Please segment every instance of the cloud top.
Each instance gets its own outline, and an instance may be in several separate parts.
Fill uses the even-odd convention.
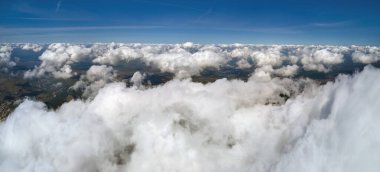
[[[124,83],[114,83],[106,85],[92,100],[82,100],[70,101],[56,110],[47,110],[43,103],[27,100],[22,103],[0,127],[0,171],[256,171],[260,172],[279,171],[302,171],[309,170],[320,171],[328,168],[332,171],[355,171],[359,168],[368,171],[379,169],[378,160],[380,159],[377,146],[379,142],[377,135],[379,119],[377,115],[380,105],[378,99],[380,82],[376,78],[380,73],[378,69],[369,67],[352,77],[346,76],[339,77],[336,82],[320,86],[310,79],[297,80],[274,78],[267,80],[258,80],[252,77],[248,82],[222,79],[210,84],[195,83],[188,80],[173,80],[163,85],[151,88],[126,87]],[[90,81],[96,81],[110,75],[112,68],[105,66],[94,66],[82,77]],[[142,79],[136,73],[133,80],[137,83]]]
[[[169,72],[174,74],[178,78],[185,78],[200,75],[202,71],[208,68],[218,68],[233,65],[240,69],[261,68],[272,68],[279,71],[273,73],[275,74],[286,76],[292,76],[296,74],[299,69],[307,71],[314,71],[322,73],[329,73],[334,66],[344,63],[347,59],[345,56],[349,57],[356,63],[368,64],[377,62],[380,58],[379,47],[353,46],[316,46],[312,45],[308,46],[298,45],[247,45],[241,44],[219,45],[211,44],[201,45],[188,42],[183,44],[119,44],[115,43],[105,44],[94,44],[90,46],[81,45],[59,44],[51,44],[40,57],[41,65],[36,68],[25,73],[25,78],[40,77],[46,74],[51,74],[57,78],[68,78],[74,75],[71,69],[71,64],[78,63],[86,59],[90,59],[93,64],[108,65],[118,65],[136,60],[142,61],[145,65],[156,68],[163,72]]]

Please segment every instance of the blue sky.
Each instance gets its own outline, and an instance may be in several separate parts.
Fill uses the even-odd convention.
[[[198,43],[242,43],[265,44],[307,44],[380,45],[380,0],[346,1],[340,0],[330,1],[326,0],[314,1],[297,0],[283,1],[253,1],[214,0],[210,1],[200,0],[191,1],[177,0],[126,0],[122,1],[102,0],[1,0],[0,5],[0,42],[34,42],[39,43],[62,42],[84,43],[95,42],[131,42],[154,43],[179,43],[187,41]]]

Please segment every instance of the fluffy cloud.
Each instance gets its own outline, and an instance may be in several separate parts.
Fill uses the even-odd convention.
[[[234,65],[238,68],[252,71],[256,69],[265,68],[269,66],[274,69],[281,69],[271,73],[280,76],[292,76],[300,69],[327,73],[336,65],[342,64],[345,60],[344,56],[352,57],[353,61],[366,64],[377,62],[380,58],[379,47],[349,46],[351,47],[339,46],[291,45],[256,45],[234,44],[220,44],[222,45],[208,44],[202,45],[189,42],[182,44],[124,44],[120,43],[100,44],[94,44],[90,46],[62,44],[51,44],[44,53],[40,57],[42,64],[34,69],[25,73],[26,78],[42,76],[47,73],[59,78],[67,78],[72,76],[71,64],[80,62],[85,58],[89,58],[93,64],[114,65],[114,66],[136,60],[139,60],[149,67],[156,68],[164,72],[168,72],[172,73],[178,78],[187,78],[195,75],[199,75],[205,68],[213,68],[217,69],[220,67]]]
[[[248,46],[242,45],[231,45],[232,50],[227,54],[231,57],[240,59],[238,62],[238,67],[241,68],[247,68],[251,67],[251,65],[248,61],[248,59],[252,60],[256,65],[256,66],[260,67],[269,65],[274,67],[279,66],[281,65],[286,58],[282,52],[281,52],[284,47],[279,45],[267,46],[252,46],[246,45]]]
[[[293,59],[299,58],[302,65],[303,65],[303,69],[321,72],[326,72],[330,71],[330,67],[333,65],[339,64],[343,62],[344,61],[343,57],[344,57],[343,53],[347,50],[346,47],[336,47],[314,46],[308,46],[310,47],[304,46],[306,47],[297,47],[294,51],[290,51],[290,55]]]
[[[15,62],[11,60],[11,54],[13,49],[11,45],[7,44],[0,44],[0,71],[8,71],[8,68],[15,66],[16,64]]]
[[[110,64],[114,65],[120,62],[127,62],[136,59],[140,59],[148,65],[153,65],[158,67],[161,71],[174,73],[179,78],[185,78],[194,75],[199,75],[202,69],[209,67],[217,67],[222,64],[226,62],[225,58],[221,55],[213,51],[206,49],[197,51],[193,53],[191,51],[194,45],[189,43],[186,43],[182,45],[145,45],[133,44],[129,45],[121,44],[111,44],[104,54],[102,54],[94,59],[93,62],[103,64]]]
[[[50,44],[47,49],[39,58],[42,62],[40,66],[36,67],[32,70],[28,70],[24,75],[25,78],[41,77],[47,73],[52,75],[56,78],[68,78],[73,75],[70,64],[77,63],[85,58],[91,53],[91,49],[87,48],[83,45],[74,45],[57,43],[55,44]]]
[[[378,171],[380,158],[378,146],[380,142],[378,135],[380,119],[377,115],[380,110],[380,89],[379,70],[369,67],[354,76],[339,76],[334,83],[330,82],[325,85],[319,85],[311,79],[293,79],[300,69],[324,72],[329,72],[334,66],[343,63],[346,57],[352,56],[353,61],[361,63],[376,63],[379,59],[379,47],[364,47],[281,45],[268,46],[235,44],[229,45],[203,45],[190,43],[180,44],[98,44],[88,45],[50,44],[40,57],[42,64],[25,73],[25,78],[40,77],[47,74],[57,78],[70,78],[73,74],[72,64],[90,60],[93,64],[71,88],[83,91],[83,96],[89,99],[69,101],[56,110],[47,109],[43,103],[25,99],[5,121],[0,123],[0,171],[183,171],[255,171],[259,172],[280,171]],[[112,83],[117,81],[117,72],[113,66],[133,60],[140,60],[150,67],[175,74],[175,79],[159,86],[145,87],[141,86],[146,74],[135,72],[130,80],[134,86],[127,88],[125,83]],[[209,84],[193,83],[188,77],[200,74],[206,67],[218,68],[222,66],[230,66],[253,71],[248,81],[221,79]],[[12,45],[5,44],[0,47],[0,66],[10,67],[15,64],[11,59]],[[38,50],[39,46],[31,44],[22,50]]]
[[[281,46],[272,46],[270,47],[264,47],[254,51],[251,55],[252,55],[254,60],[257,65],[258,66],[262,66],[266,65],[277,66],[281,65],[283,60],[284,60],[280,51],[281,50]]]
[[[380,160],[380,146],[380,137],[378,137],[380,119],[378,113],[380,109],[380,101],[377,96],[380,96],[380,82],[377,78],[380,73],[378,69],[367,68],[358,76],[351,79],[346,76],[338,78],[339,82],[336,84],[328,84],[321,96],[328,97],[320,104],[325,108],[322,112],[323,120],[315,120],[311,122],[304,136],[295,144],[293,149],[281,159],[274,171],[288,172],[307,171],[317,172],[322,171],[334,172],[339,171],[352,172],[361,171],[376,172],[380,167],[378,163]]]
[[[282,65],[285,61],[293,67],[287,69],[291,70],[296,71],[296,65],[302,65],[303,69],[321,72],[329,72],[331,67],[338,64],[342,63],[344,60],[344,54],[348,53],[350,49],[348,47],[340,46],[313,46],[291,45],[258,46],[240,45],[235,47],[235,46],[230,45],[233,50],[228,53],[231,57],[240,59],[237,64],[239,68],[249,68],[252,66],[247,59],[251,59],[259,68],[267,66],[277,67]]]
[[[132,82],[134,86],[139,88],[140,87],[142,86],[142,83],[145,77],[145,74],[142,74],[138,71],[134,73],[130,80],[131,84]]]
[[[122,61],[126,61],[127,62],[130,60],[136,59],[144,56],[142,54],[136,50],[126,46],[114,47],[116,46],[111,44],[104,54],[102,54],[93,60],[93,62],[103,64],[112,64],[114,65]]]
[[[21,49],[26,50],[31,50],[35,52],[40,52],[43,48],[43,46],[38,44],[35,44],[28,43],[24,44],[21,44],[20,47]]]
[[[244,47],[240,46],[238,47],[234,47],[234,49],[228,54],[232,57],[237,58],[246,58],[250,57],[252,53],[252,49],[251,49],[247,46]]]
[[[255,69],[254,74],[253,72],[252,78],[254,78],[257,80],[262,80],[260,81],[267,80],[272,80],[270,79],[274,76],[289,77],[294,76],[297,72],[299,68],[297,65],[290,65],[284,66],[280,68],[274,69],[273,68],[271,65],[266,65]]]
[[[293,76],[298,72],[299,67],[296,65],[288,65],[284,66],[275,70],[274,73],[280,76],[288,77]]]
[[[76,82],[71,88],[75,90],[79,90],[79,89],[83,90],[83,96],[86,97],[94,96],[97,94],[98,90],[105,86],[106,84],[110,82],[115,81],[117,75],[116,73],[111,66],[101,65],[95,65],[90,67],[86,74],[81,76],[79,81]]]
[[[56,111],[47,111],[41,103],[29,101],[22,103],[6,122],[0,125],[1,142],[0,151],[1,157],[8,157],[0,161],[0,169],[7,171],[33,170],[84,171],[157,171],[213,171],[258,168],[263,167],[267,168],[272,164],[271,160],[279,154],[275,152],[269,157],[257,160],[255,167],[248,167],[250,159],[265,153],[264,147],[275,150],[276,144],[271,142],[278,142],[280,138],[275,138],[283,132],[287,124],[278,121],[276,125],[284,125],[283,129],[274,126],[268,128],[264,123],[271,121],[274,116],[267,108],[265,115],[249,115],[250,112],[265,110],[264,104],[269,101],[277,102],[285,100],[277,94],[283,93],[287,94],[291,89],[299,90],[297,84],[293,84],[288,80],[277,80],[270,83],[262,83],[220,80],[213,84],[204,85],[186,80],[182,81],[174,80],[163,86],[146,90],[136,90],[135,87],[125,88],[124,84],[111,84],[101,90],[92,102],[75,101],[69,102]],[[269,132],[273,140],[256,133],[261,130]],[[241,123],[249,118],[252,123]],[[23,125],[27,120],[29,125]],[[17,144],[12,143],[17,140]]]
[[[378,47],[371,46],[361,47],[355,47],[357,46],[353,47],[356,49],[352,55],[352,57],[353,61],[366,64],[374,63],[380,60],[380,48]]]
[[[259,172],[280,171],[356,171],[360,169],[371,172],[380,168],[378,163],[380,159],[378,146],[380,142],[376,132],[380,130],[378,114],[380,105],[378,98],[380,81],[376,79],[380,73],[378,69],[366,68],[363,72],[352,77],[340,76],[335,82],[320,87],[310,80],[299,80],[272,78],[264,82],[253,78],[246,82],[222,79],[210,84],[193,83],[189,80],[173,80],[163,85],[152,88],[140,89],[134,87],[126,88],[124,83],[107,84],[92,100],[85,101],[79,100],[68,102],[55,111],[46,109],[43,103],[25,100],[6,121],[0,124],[0,171],[163,171],[255,171]],[[111,71],[106,66],[97,66],[89,70],[94,71],[95,75],[89,74],[88,79],[96,80],[100,71]]]
[[[176,49],[167,53],[158,55],[157,57],[151,58],[148,60],[155,64],[163,71],[175,73],[177,77],[181,78],[185,78],[193,75],[197,75],[206,67],[213,67],[218,68],[222,64],[223,64],[227,61],[218,54],[212,51],[202,51],[192,54],[182,49]]]

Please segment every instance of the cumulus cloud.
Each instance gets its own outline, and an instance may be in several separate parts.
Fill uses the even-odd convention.
[[[256,65],[258,67],[266,66],[269,65],[274,67],[279,66],[282,64],[286,57],[282,52],[281,52],[284,47],[279,45],[267,46],[259,46],[239,45],[230,45],[233,50],[228,53],[229,56],[233,58],[237,58],[241,60],[238,61],[238,67],[241,68],[247,68],[251,67],[251,65],[248,60],[249,59],[253,61]]]
[[[225,58],[222,55],[207,49],[195,51],[194,53],[190,50],[195,46],[191,43],[186,43],[182,45],[164,45],[160,44],[156,45],[146,45],[134,44],[130,45],[120,44],[112,44],[108,45],[109,48],[102,54],[93,60],[94,63],[106,64],[110,64],[114,65],[122,61],[127,62],[136,59],[140,59],[148,65],[153,65],[159,68],[161,71],[174,73],[178,78],[185,78],[194,75],[199,75],[202,69],[209,67],[217,67],[222,64],[226,62]]]
[[[267,65],[260,67],[255,69],[255,70],[251,78],[253,78],[257,80],[265,81],[265,80],[269,81],[274,76],[289,77],[294,76],[297,72],[299,68],[297,65],[290,65],[284,66],[280,68],[274,69],[273,68],[271,65]]]
[[[243,46],[238,46],[240,47],[234,47],[234,49],[229,53],[231,57],[238,58],[247,58],[251,56],[252,52],[252,50],[247,46],[241,47]]]
[[[190,42],[187,42],[183,44],[183,47],[186,48],[193,48],[194,47],[194,43]]]
[[[86,97],[94,96],[97,94],[98,90],[105,86],[106,84],[110,82],[115,81],[117,74],[113,69],[111,66],[101,65],[94,65],[89,68],[85,75],[81,75],[80,80],[75,83],[71,88],[75,90],[83,90],[83,96]]]
[[[145,74],[142,74],[138,71],[134,73],[130,80],[131,84],[132,82],[134,86],[137,87],[141,87],[142,85],[142,83],[145,77]]]
[[[148,59],[155,64],[163,71],[175,73],[177,77],[181,78],[185,78],[193,75],[197,75],[206,67],[213,67],[218,68],[222,64],[226,62],[225,59],[218,54],[212,51],[202,51],[191,54],[186,51],[182,49],[175,49],[167,53],[158,55],[157,57]]]
[[[259,68],[267,66],[277,67],[283,65],[285,61],[287,64],[291,64],[292,68],[288,68],[289,70],[292,69],[295,71],[296,65],[300,65],[304,70],[308,70],[322,72],[329,72],[331,67],[338,64],[343,63],[344,59],[343,60],[344,54],[348,53],[350,49],[348,47],[340,46],[319,46],[287,45],[257,46],[243,45],[237,45],[239,46],[230,45],[233,50],[228,53],[231,57],[240,59],[237,64],[239,68],[249,68],[252,66],[248,60],[252,60],[256,65]]]
[[[122,61],[124,61],[128,62],[128,61],[142,57],[143,57],[143,54],[142,54],[136,50],[130,47],[124,46],[118,46],[116,47],[115,45],[111,44],[105,52],[93,60],[93,62],[103,64],[112,64],[114,65]]]
[[[378,125],[380,119],[377,115],[379,111],[380,81],[376,79],[380,73],[378,69],[369,67],[353,77],[341,76],[334,82],[321,87],[309,79],[294,80],[286,78],[282,79],[274,77],[264,81],[251,78],[247,81],[221,79],[209,84],[194,83],[189,80],[173,80],[163,85],[142,90],[135,87],[126,88],[124,83],[114,83],[106,85],[93,99],[70,101],[56,110],[47,110],[43,103],[26,100],[14,111],[6,121],[0,124],[0,171],[159,171],[255,171],[259,172],[280,171],[352,171],[363,170],[371,172],[380,168],[378,163],[380,159],[378,146],[380,142],[376,132],[380,129]],[[97,80],[99,73],[108,73],[111,68],[104,66],[93,66],[85,76],[89,80]],[[141,81],[141,74],[135,73],[136,82]]]
[[[380,170],[379,160],[380,162],[379,148],[380,138],[378,135],[380,128],[378,124],[380,120],[378,113],[380,109],[380,101],[378,97],[380,94],[380,82],[376,79],[380,73],[379,69],[366,68],[360,75],[356,76],[352,79],[345,76],[338,78],[339,82],[336,84],[328,84],[322,94],[325,98],[321,105],[325,107],[322,114],[326,119],[322,120],[315,120],[311,122],[304,136],[295,144],[293,149],[281,159],[274,171],[288,172],[301,171],[329,171],[333,172],[340,171],[350,172],[363,171],[374,172]]]
[[[178,78],[188,78],[192,76],[199,75],[204,69],[209,68],[219,69],[220,67],[234,65],[239,69],[250,70],[254,70],[258,68],[268,68],[269,65],[274,69],[284,68],[274,73],[275,75],[290,76],[295,74],[299,69],[327,73],[336,65],[342,64],[345,60],[344,56],[351,57],[354,62],[367,64],[377,62],[380,56],[380,52],[378,47],[353,46],[348,47],[344,46],[327,46],[305,45],[263,45],[229,44],[204,44],[204,45],[189,42],[182,44],[125,44],[121,43],[99,44],[94,44],[89,46],[64,44],[51,44],[40,57],[41,65],[25,73],[25,78],[39,77],[45,74],[51,74],[55,77],[60,78],[67,78],[73,75],[71,68],[71,64],[80,62],[87,57],[93,64],[108,65],[114,66],[136,60],[143,62],[146,66],[156,68],[163,72],[169,72],[174,74]],[[42,48],[32,44],[26,44],[27,49],[38,49]]]
[[[16,63],[11,59],[11,55],[13,48],[11,45],[7,44],[0,44],[0,71],[8,71],[8,69],[16,65]]]
[[[204,85],[186,80],[182,81],[174,80],[163,86],[146,90],[136,90],[135,87],[125,88],[124,84],[111,84],[101,90],[92,102],[76,101],[69,102],[56,111],[47,111],[41,103],[30,101],[23,102],[6,122],[0,125],[1,143],[0,151],[1,157],[8,157],[1,160],[0,166],[1,170],[24,170],[99,171],[120,171],[124,170],[133,171],[184,171],[215,171],[233,169],[245,169],[249,163],[249,159],[264,153],[264,148],[272,141],[268,139],[266,144],[257,141],[265,140],[265,136],[253,134],[252,123],[242,123],[241,119],[254,118],[258,124],[271,120],[272,115],[264,116],[252,116],[248,113],[257,107],[259,112],[267,101],[285,101],[277,94],[282,93],[287,94],[290,88],[298,91],[297,84],[291,84],[289,80],[278,80],[268,84],[251,82],[221,80],[213,84]],[[257,169],[261,166],[269,167],[271,162],[264,159],[257,159]],[[268,128],[273,131],[273,137],[280,134],[284,129]],[[257,125],[255,131],[267,130],[265,125]],[[242,151],[256,146],[251,152]],[[29,125],[23,125],[27,120]],[[272,149],[276,144],[270,144]],[[20,128],[15,131],[11,128]],[[17,144],[11,143],[17,140]],[[144,168],[141,163],[146,164]]]
[[[347,50],[346,47],[336,47],[316,46],[307,46],[303,47],[298,47],[292,51],[290,51],[290,55],[293,59],[294,60],[298,58],[303,66],[303,69],[321,72],[326,72],[330,71],[331,66],[334,65],[342,63],[344,61],[343,57],[344,57],[343,53]]]
[[[38,44],[27,43],[25,44],[21,44],[20,47],[21,49],[26,50],[31,50],[35,52],[40,52],[43,48],[43,46]]]
[[[360,47],[354,46],[355,50],[352,56],[353,61],[366,64],[374,63],[380,60],[380,49],[379,47],[371,46]]]
[[[48,47],[39,58],[42,62],[40,66],[36,67],[32,70],[25,71],[24,78],[28,78],[39,77],[43,76],[46,74],[52,74],[56,78],[69,78],[73,75],[72,70],[70,65],[79,62],[85,58],[91,53],[91,49],[87,48],[83,45],[74,45],[58,43],[50,44]]]
[[[288,65],[284,66],[275,70],[274,73],[280,76],[288,77],[293,76],[298,72],[299,67],[296,65]]]
[[[359,63],[376,63],[379,59],[379,47],[350,46],[256,45],[235,44],[217,45],[212,44],[202,45],[188,42],[183,44],[119,44],[115,43],[86,45],[58,44],[50,44],[39,58],[42,64],[24,73],[25,78],[41,77],[47,75],[57,78],[69,78],[76,74],[71,65],[87,60],[92,61],[92,65],[71,88],[83,92],[84,100],[73,100],[64,104],[56,110],[50,110],[41,102],[26,100],[18,106],[6,121],[0,123],[0,171],[166,171],[255,171],[259,172],[290,171],[378,171],[380,158],[379,149],[380,140],[376,132],[380,130],[378,126],[380,119],[377,115],[379,111],[380,82],[377,78],[380,74],[380,70],[368,67],[353,76],[339,76],[335,81],[322,85],[310,79],[298,79],[294,78],[301,69],[328,73],[336,65],[342,64],[346,56]],[[176,78],[158,86],[146,87],[141,86],[146,74],[136,71],[129,81],[134,86],[127,88],[126,83],[118,82],[116,66],[134,60],[139,60],[151,68],[156,68],[163,72],[173,73]],[[225,66],[231,66],[253,72],[247,81],[220,79],[208,84],[195,83],[188,78],[199,74],[207,68],[219,68]],[[0,49],[0,67],[11,67],[15,65],[11,59],[12,45],[3,44]],[[24,50],[42,51],[42,46],[26,44],[20,48]]]
[[[268,47],[264,47],[254,51],[253,53],[252,51],[252,56],[257,66],[262,66],[266,65],[277,66],[281,65],[283,60],[284,60],[280,51],[281,50],[281,46],[272,46]]]

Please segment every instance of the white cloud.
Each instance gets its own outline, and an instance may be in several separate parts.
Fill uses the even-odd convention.
[[[353,61],[361,63],[373,63],[379,61],[379,47],[363,47],[280,45],[269,46],[236,44],[230,45],[203,45],[191,43],[177,44],[95,44],[90,47],[83,45],[59,44],[51,44],[40,57],[41,65],[25,73],[26,78],[50,75],[56,78],[68,78],[73,75],[72,64],[80,62],[87,58],[94,63],[72,88],[82,90],[85,100],[74,100],[66,103],[56,110],[47,110],[44,104],[29,100],[24,101],[4,122],[0,123],[0,171],[193,171],[255,171],[259,172],[280,171],[375,171],[380,168],[378,164],[380,159],[378,146],[380,142],[378,135],[380,118],[376,117],[379,111],[380,82],[377,78],[380,74],[380,70],[369,67],[352,77],[344,76],[338,77],[335,82],[321,86],[309,79],[293,79],[299,69],[328,72],[336,65],[343,63],[345,55],[352,55]],[[171,72],[178,78],[161,85],[141,88],[145,75],[139,72],[134,73],[130,81],[135,87],[126,88],[124,83],[111,83],[117,81],[117,73],[111,65],[117,65],[139,59],[149,67],[155,67],[164,72]],[[208,67],[218,68],[229,64],[234,59],[238,68],[242,69],[251,68],[255,69],[248,81],[221,79],[209,84],[193,83],[188,77],[199,74]],[[11,59],[12,45],[5,44],[0,47],[0,65],[7,67],[14,65]],[[38,50],[39,47],[31,44],[22,49]]]
[[[275,70],[275,72],[274,70],[275,74],[285,77],[294,76],[298,71],[299,67],[296,65],[287,65]]]
[[[194,45],[195,44],[191,42],[187,42],[183,44],[183,47],[186,48],[193,48]]]
[[[269,47],[264,47],[254,51],[251,56],[255,59],[254,60],[258,66],[270,65],[273,66],[280,66],[282,63],[284,59],[280,51],[281,50],[281,46],[273,46]]]
[[[294,69],[296,64],[301,63],[304,70],[311,70],[321,72],[327,72],[330,70],[331,66],[339,64],[343,62],[344,53],[349,52],[349,48],[341,46],[313,46],[291,45],[282,45],[262,46],[258,46],[242,45],[236,46],[230,45],[233,50],[228,53],[231,57],[241,59],[237,61],[238,68],[250,68],[251,66],[247,60],[247,59],[251,59],[255,63],[258,68],[269,65],[274,68],[280,66],[285,62],[292,64]]]
[[[352,56],[353,61],[367,64],[376,62],[380,58],[379,47],[349,46],[351,47],[339,46],[292,45],[256,45],[234,44],[225,44],[221,45],[207,44],[204,45],[188,42],[183,44],[124,44],[120,43],[100,44],[93,44],[90,48],[83,45],[55,44],[51,44],[45,52],[40,57],[42,64],[38,67],[25,73],[25,77],[43,76],[46,73],[52,73],[66,71],[61,67],[79,62],[87,57],[95,64],[116,65],[129,62],[133,60],[139,60],[145,63],[149,67],[157,68],[163,72],[168,72],[172,73],[178,78],[186,78],[200,74],[205,68],[218,68],[222,66],[230,65],[233,60],[239,69],[245,69],[260,68],[266,66],[270,66],[274,69],[284,68],[274,73],[285,76],[292,75],[299,69],[328,73],[335,65],[343,64],[345,55]],[[73,73],[68,73],[64,75],[54,75],[56,76],[71,77]]]
[[[81,76],[80,80],[75,83],[71,88],[75,90],[82,89],[83,91],[83,96],[86,97],[92,97],[96,95],[99,89],[103,88],[106,84],[115,81],[117,74],[113,69],[111,66],[101,65],[94,65],[89,68],[89,69],[86,73],[86,74]]]
[[[70,66],[66,64],[64,65],[57,71],[51,71],[51,72],[55,78],[70,78],[72,75],[72,71],[71,66]]]
[[[367,46],[365,47],[354,47],[356,50],[353,52],[352,57],[353,61],[361,63],[366,64],[374,63],[380,60],[380,49],[379,47],[371,46]]]
[[[226,61],[223,57],[216,53],[212,51],[200,51],[192,54],[182,49],[174,49],[170,51],[170,52],[158,55],[149,59],[151,62],[155,64],[163,71],[175,73],[177,78],[185,78],[193,75],[197,75],[206,67],[213,67],[218,68],[220,65],[225,63]]]
[[[245,46],[246,47],[237,47],[233,49],[230,53],[231,58],[232,57],[239,58],[247,58],[251,56],[252,52],[252,51],[249,47]]]
[[[138,45],[132,44],[128,45],[120,44],[111,44],[106,52],[102,54],[92,61],[95,63],[106,64],[116,64],[120,62],[127,62],[134,59],[140,59],[148,65],[153,65],[158,67],[161,71],[174,73],[178,78],[185,78],[194,75],[198,75],[204,68],[209,67],[218,67],[226,62],[225,58],[222,55],[208,49],[211,47],[204,47],[204,50],[199,50],[193,53],[186,49],[190,49],[195,45],[187,43],[183,45],[165,45],[161,44],[153,45]]]
[[[251,79],[263,81],[270,81],[272,76],[272,74],[274,71],[274,70],[271,65],[267,65],[260,67],[255,69],[255,70],[252,76],[251,75]]]
[[[25,78],[41,77],[47,73],[52,74],[56,78],[69,78],[73,75],[70,64],[76,63],[82,60],[87,57],[91,53],[91,49],[87,48],[83,45],[75,45],[56,43],[54,44],[50,44],[48,47],[39,58],[42,62],[39,66],[34,68],[33,70],[29,70],[25,72],[24,77]]]
[[[276,151],[278,143],[286,141],[279,136],[285,131],[289,130],[287,122],[281,122],[280,118],[286,118],[286,110],[276,113],[272,105],[265,106],[265,102],[284,102],[279,93],[288,94],[293,90],[299,90],[300,83],[292,83],[288,80],[277,80],[267,83],[263,83],[236,81],[228,81],[224,79],[208,85],[204,85],[186,80],[174,80],[162,86],[145,90],[138,90],[134,87],[126,89],[123,83],[107,85],[92,101],[72,101],[64,105],[56,111],[47,111],[41,103],[31,101],[27,101],[21,104],[5,123],[0,125],[0,157],[8,157],[0,160],[0,169],[7,171],[33,170],[84,171],[179,171],[200,171],[241,170],[269,168],[280,153]],[[296,117],[304,113],[296,113],[292,120],[298,121]],[[259,131],[268,132],[268,136],[262,135]],[[266,125],[272,123],[281,127]],[[249,160],[253,158],[257,160],[253,163]],[[305,122],[300,121],[301,129]],[[266,157],[258,158],[266,154],[270,149]]]
[[[294,50],[292,56],[294,56],[300,58],[300,61],[303,66],[303,69],[321,72],[326,72],[330,71],[331,66],[334,65],[342,63],[344,61],[343,56],[344,58],[343,52],[347,49],[344,47],[334,47],[316,46],[312,46],[306,47],[298,47],[295,52]]]
[[[130,47],[124,46],[119,47],[115,47],[111,46],[104,54],[102,54],[93,60],[93,62],[103,64],[112,64],[114,65],[122,61],[126,61],[127,62],[131,60],[143,57],[143,54],[139,53],[138,50],[136,50]]]
[[[316,172],[321,171],[334,172],[338,171],[353,172],[359,171],[376,172],[380,167],[379,163],[380,159],[380,146],[380,138],[378,135],[380,119],[378,113],[380,109],[380,102],[378,98],[380,91],[378,87],[380,83],[377,78],[380,73],[379,69],[366,68],[361,74],[351,79],[346,77],[340,77],[338,83],[333,85],[329,84],[325,87],[325,91],[320,95],[326,97],[324,101],[321,101],[321,105],[325,108],[322,115],[327,119],[312,121],[305,134],[288,154],[281,159],[275,171],[288,172],[307,171]]]
[[[287,78],[282,79],[271,76],[273,74],[290,73],[298,67],[293,65],[274,69],[271,62],[256,69],[257,73],[268,72],[270,77],[264,81],[253,77],[246,81],[221,79],[209,84],[194,83],[189,80],[173,80],[157,87],[142,89],[136,87],[126,88],[124,83],[114,83],[106,85],[93,99],[70,101],[56,110],[47,110],[42,103],[28,100],[24,101],[6,121],[0,124],[0,171],[175,171],[247,171],[268,172],[273,170],[286,171],[358,171],[358,168],[371,172],[379,169],[379,138],[376,132],[380,130],[378,124],[380,120],[377,116],[379,111],[380,81],[376,79],[380,73],[378,69],[368,68],[353,77],[343,76],[338,78],[335,83],[320,86],[308,79],[295,80]],[[95,82],[114,77],[112,67],[102,65],[91,67],[81,79]],[[183,53],[194,63],[209,63],[202,60],[214,59],[213,54],[197,56],[175,47],[173,54]],[[133,80],[137,83],[141,81],[141,74],[136,73]],[[210,53],[206,50],[198,53]],[[201,58],[196,60],[190,58]]]
[[[252,66],[248,61],[247,59],[240,59],[237,63],[237,67],[241,69],[251,68]]]
[[[266,65],[255,69],[254,74],[253,72],[252,78],[262,81],[270,81],[274,74],[276,76],[286,77],[290,77],[295,75],[298,71],[299,67],[296,65],[290,65],[284,66],[280,68],[274,69],[273,68],[271,65]]]
[[[130,80],[131,84],[132,82],[134,86],[138,88],[142,86],[142,83],[145,77],[145,74],[142,74],[138,71],[134,73]]]
[[[8,69],[16,65],[16,64],[11,58],[11,54],[13,49],[11,45],[7,44],[0,44],[0,71],[8,71]]]
[[[43,46],[38,44],[27,43],[25,44],[21,44],[20,47],[21,49],[26,50],[31,50],[35,52],[40,52],[43,48]]]

